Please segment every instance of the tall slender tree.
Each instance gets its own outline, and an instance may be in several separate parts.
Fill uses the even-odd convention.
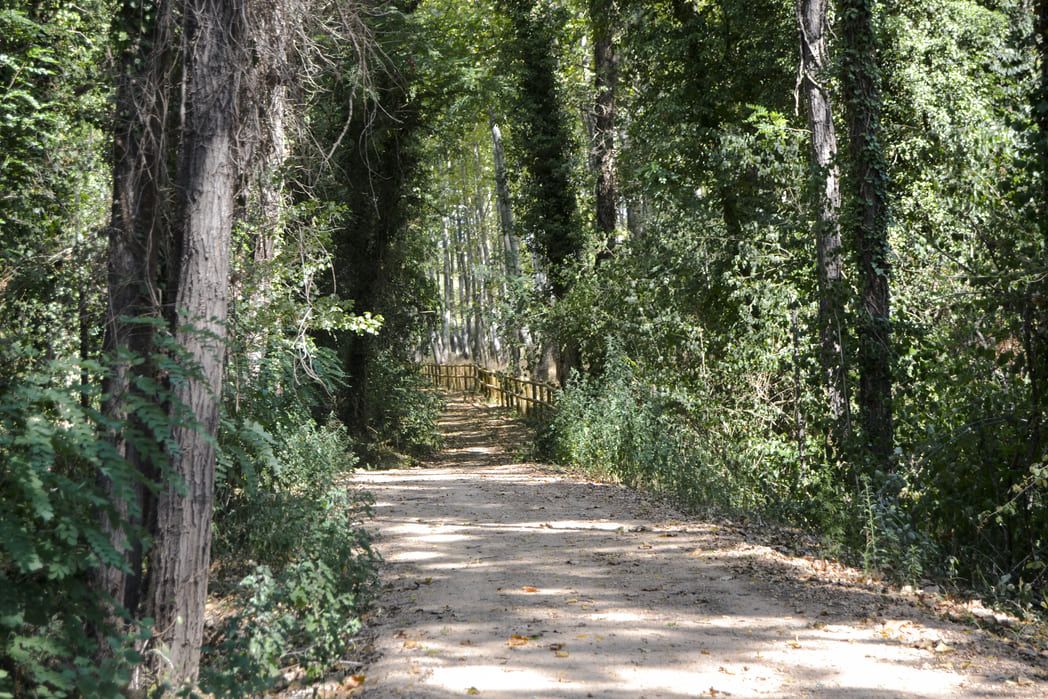
[[[800,55],[797,90],[805,108],[811,146],[810,157],[815,185],[814,228],[818,281],[818,327],[821,364],[833,427],[831,434],[835,448],[840,446],[847,431],[849,402],[843,344],[844,302],[842,249],[839,216],[841,200],[840,193],[837,142],[833,111],[827,81],[828,52],[827,47],[827,0],[797,0],[796,5]]]
[[[616,93],[618,81],[618,54],[616,44],[616,32],[618,28],[619,16],[616,0],[589,0],[589,12],[593,36],[594,84],[596,91],[594,106],[591,156],[596,173],[595,194],[595,209],[597,229],[604,242],[604,246],[597,256],[597,264],[612,255],[616,246],[616,232],[618,203],[615,152],[616,128]]]

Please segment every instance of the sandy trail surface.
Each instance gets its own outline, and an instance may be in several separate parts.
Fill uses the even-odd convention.
[[[452,396],[443,426],[448,447],[437,459],[418,468],[358,473],[354,480],[374,493],[384,589],[371,618],[375,657],[355,694],[370,697],[676,697],[947,697],[1048,696],[1048,657],[1013,629],[1010,638],[970,625],[953,624],[934,612],[934,600],[891,590],[853,570],[776,546],[776,534],[735,523],[699,521],[620,486],[591,482],[545,466],[525,463],[519,455],[529,436],[519,424],[462,396]]]

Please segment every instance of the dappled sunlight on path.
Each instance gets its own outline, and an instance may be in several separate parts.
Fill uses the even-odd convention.
[[[840,588],[829,601],[813,592],[814,579],[792,579],[770,566],[767,576],[752,567],[763,564],[763,548],[749,546],[728,528],[692,521],[618,486],[587,482],[516,460],[513,445],[527,437],[518,424],[459,399],[451,404],[444,427],[448,447],[438,461],[417,469],[358,473],[358,480],[376,495],[375,526],[379,530],[386,588],[375,613],[378,659],[367,672],[364,697],[623,697],[770,696],[871,697],[1039,696],[1044,673],[1031,666],[1022,677],[1027,685],[969,673],[975,646],[966,631],[931,619],[908,621],[922,642],[915,645],[888,624],[890,615],[916,612],[870,590]]]

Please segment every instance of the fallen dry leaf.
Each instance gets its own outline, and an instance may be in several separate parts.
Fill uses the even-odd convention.
[[[537,588],[536,588],[532,586],[524,586],[521,588],[523,592],[529,593],[533,593],[537,592]]]
[[[345,678],[342,683],[342,688],[345,690],[355,689],[363,685],[365,681],[366,677],[364,674],[357,674]]]
[[[569,656],[569,652],[566,650],[559,650],[555,652],[556,657],[563,658],[564,658]]]
[[[514,646],[522,646],[527,644],[530,640],[529,638],[521,635],[514,634],[507,641],[509,645]]]

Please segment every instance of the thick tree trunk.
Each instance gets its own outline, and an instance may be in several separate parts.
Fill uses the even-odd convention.
[[[217,431],[224,360],[231,229],[237,171],[234,144],[236,88],[241,34],[238,5],[234,0],[187,0],[184,9],[184,66],[183,139],[180,153],[177,288],[173,301],[177,312],[173,326],[177,342],[200,371],[172,385],[176,406],[183,405],[189,414],[177,416],[171,467],[175,480],[165,485],[158,497],[155,548],[151,551],[149,611],[155,620],[155,631],[161,652],[155,655],[154,670],[176,685],[196,680],[199,664],[210,558],[210,541],[215,461],[214,437]]]
[[[594,109],[594,128],[591,152],[596,173],[595,196],[595,209],[597,229],[604,241],[604,247],[597,255],[597,265],[614,254],[618,208],[615,155],[616,117],[616,91],[618,80],[618,58],[615,48],[615,33],[617,22],[616,0],[590,0],[589,11],[593,29],[595,98]]]
[[[843,64],[843,85],[846,98],[846,117],[849,133],[851,205],[855,212],[855,234],[862,287],[862,314],[859,325],[859,398],[864,434],[864,448],[877,466],[890,469],[893,461],[892,356],[889,284],[891,265],[887,236],[886,167],[883,156],[880,125],[881,100],[871,6],[873,0],[842,0],[840,4],[841,29],[845,50]]]
[[[828,63],[826,45],[826,0],[798,0],[796,5],[800,51],[800,72],[798,78],[798,90],[805,106],[808,126],[811,133],[811,161],[816,183],[815,239],[819,288],[818,325],[821,364],[833,426],[832,435],[835,449],[840,447],[847,433],[849,401],[846,386],[846,368],[842,344],[844,308],[843,270],[839,213],[841,203],[837,159],[837,143],[831,102],[824,82]]]

